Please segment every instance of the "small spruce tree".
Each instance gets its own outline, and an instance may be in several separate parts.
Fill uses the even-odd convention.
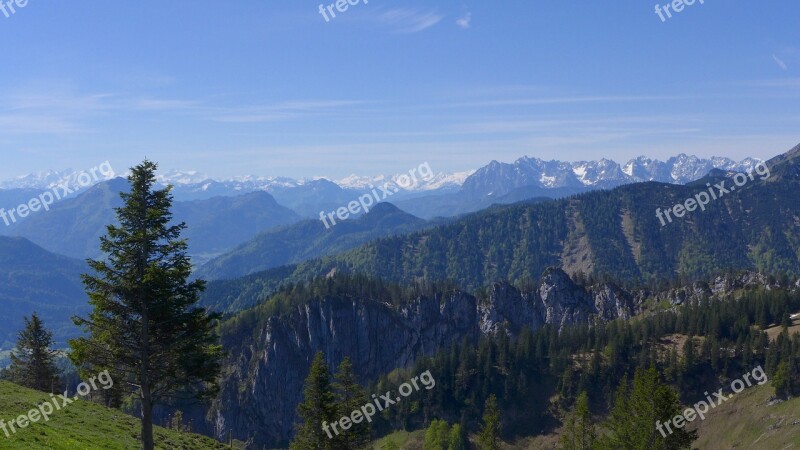
[[[591,421],[591,415],[589,407],[588,395],[585,391],[580,393],[573,411],[567,418],[565,426],[565,430],[561,437],[561,449],[566,450],[589,450],[593,448],[595,444],[596,436],[595,428]]]
[[[297,432],[293,441],[290,445],[290,450],[333,450],[336,433],[330,428],[329,424],[337,420],[335,399],[330,380],[331,376],[329,369],[324,359],[322,352],[318,352],[312,362],[309,374],[305,381],[304,392],[304,400],[298,407],[298,415],[302,422],[297,425]]]
[[[57,354],[52,348],[54,344],[52,334],[44,325],[38,314],[34,312],[30,318],[24,317],[24,329],[19,332],[15,351],[11,353],[10,358],[11,363],[4,376],[8,380],[17,384],[40,391],[51,392],[60,388],[59,371],[56,366],[55,361]]]
[[[493,393],[487,400],[485,404],[485,411],[483,417],[483,422],[481,431],[478,438],[478,446],[480,450],[499,450],[500,446],[501,422],[501,417],[496,397]]]
[[[337,412],[336,417],[351,417],[354,411],[359,411],[361,407],[369,402],[368,398],[363,389],[357,382],[350,359],[346,357],[338,367],[335,377],[335,382],[333,386],[335,393],[336,408]],[[359,423],[353,422],[350,428],[334,438],[334,445],[339,449],[348,449],[353,450],[365,448],[371,441],[371,430],[370,423],[362,417]]]
[[[791,380],[789,367],[786,361],[780,361],[772,378],[771,383],[775,391],[775,395],[782,398],[788,398],[791,394]]]

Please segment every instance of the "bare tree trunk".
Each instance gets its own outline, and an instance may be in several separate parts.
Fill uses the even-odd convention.
[[[153,407],[152,402],[150,399],[149,387],[145,388],[143,385],[142,392],[143,390],[142,409],[141,432],[142,450],[154,450],[153,425],[153,412],[152,414]]]
[[[145,306],[142,312],[142,326],[141,339],[142,343],[141,356],[141,385],[142,407],[141,437],[142,443],[142,450],[154,450],[153,425],[153,402],[151,388],[151,382],[149,379],[149,366],[150,362],[149,347],[149,319],[147,307]]]

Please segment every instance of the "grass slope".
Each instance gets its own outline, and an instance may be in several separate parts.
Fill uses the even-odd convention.
[[[710,412],[705,420],[699,423],[698,428],[699,439],[695,443],[695,447],[703,450],[742,449],[781,449],[800,448],[800,397],[769,406],[768,402],[774,391],[768,384],[761,386],[747,389]]]
[[[692,423],[698,431],[698,438],[693,444],[692,448],[707,450],[751,449],[756,450],[791,449],[800,448],[800,397],[770,405],[769,401],[774,391],[770,384],[762,386],[755,385],[734,396],[730,400],[711,410],[704,421]],[[419,430],[411,433],[403,431],[396,432],[375,442],[372,449],[379,450],[391,439],[401,450],[419,450],[423,448],[424,430]],[[500,447],[504,450],[533,450],[558,449],[559,434],[551,434],[526,438],[513,443],[503,443]],[[476,436],[471,436],[472,442],[476,440]]]
[[[110,450],[139,448],[139,420],[124,413],[82,400],[78,400],[59,411],[55,411],[47,422],[40,421],[18,431],[9,438],[0,429],[0,449],[51,449],[55,450],[94,449]],[[8,422],[50,399],[50,395],[21,387],[11,383],[0,381],[0,420]],[[155,432],[155,440],[157,448],[166,449],[184,449],[188,450],[221,449],[226,447],[210,438],[188,433],[179,433],[174,431],[156,427]]]
[[[418,430],[413,432],[399,431],[393,433],[373,443],[372,450],[382,450],[388,447],[390,443],[394,444],[400,449],[423,449],[425,430]]]

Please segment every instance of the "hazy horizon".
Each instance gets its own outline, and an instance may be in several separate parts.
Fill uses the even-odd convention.
[[[769,6],[712,2],[693,5],[663,23],[650,5],[582,4],[574,1],[536,5],[516,0],[501,7],[474,2],[374,1],[356,4],[327,23],[312,2],[266,2],[225,6],[208,2],[101,4],[88,8],[32,1],[6,18],[0,12],[0,37],[5,40],[3,65],[14,69],[0,72],[0,146],[5,157],[0,180],[48,169],[81,169],[109,159],[115,167],[129,167],[148,156],[166,169],[197,170],[219,179],[246,174],[301,178],[400,173],[423,161],[446,173],[476,169],[492,160],[510,162],[522,156],[573,161],[609,158],[621,163],[639,155],[662,159],[681,153],[709,156],[769,158],[796,145],[800,137],[785,131],[800,121],[795,104],[800,92],[800,49],[795,18],[800,6],[787,0]]]

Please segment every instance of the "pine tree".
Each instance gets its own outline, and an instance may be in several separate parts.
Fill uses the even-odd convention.
[[[169,421],[168,426],[171,429],[181,432],[188,431],[188,427],[184,426],[184,420],[182,411],[177,410]]]
[[[668,365],[666,369],[667,375],[667,379],[671,381],[676,381],[680,372],[680,366],[678,360],[678,355],[676,346],[672,345],[669,352],[668,361]]]
[[[576,415],[573,411],[567,417],[564,423],[564,429],[559,440],[559,450],[573,450],[577,448],[577,419]]]
[[[776,396],[784,398],[788,398],[791,394],[791,380],[789,371],[789,367],[786,361],[781,361],[778,365],[772,378],[771,383],[775,391]]]
[[[628,420],[629,414],[629,395],[628,380],[627,376],[623,376],[615,393],[614,404],[605,426],[611,432],[600,440],[600,449],[609,450],[627,449],[632,448],[632,435]]]
[[[298,407],[298,414],[303,423],[297,424],[297,433],[290,446],[290,450],[320,450],[335,449],[334,440],[337,436],[328,424],[338,420],[335,399],[330,380],[331,376],[329,369],[324,359],[322,352],[318,352],[313,360],[309,374],[305,381],[304,392],[304,401]]]
[[[423,445],[423,450],[448,450],[450,435],[450,428],[448,423],[443,420],[433,420],[425,434]]]
[[[208,398],[216,393],[222,353],[214,328],[219,316],[195,305],[204,286],[203,280],[188,281],[192,267],[187,253],[187,242],[179,237],[186,224],[171,225],[171,187],[154,191],[156,164],[146,160],[130,170],[130,193],[121,193],[123,206],[115,209],[119,226],[109,225],[100,245],[107,258],[88,261],[96,275],[82,275],[93,309],[88,318],[74,318],[75,323],[88,332],[88,336],[71,341],[71,359],[84,372],[95,372],[105,369],[125,377],[124,381],[134,388],[141,406],[141,437],[143,450],[153,450],[153,408],[157,404],[174,397]]]
[[[15,351],[11,353],[10,358],[11,364],[3,376],[10,381],[29,388],[47,392],[51,392],[60,387],[59,372],[55,364],[57,352],[52,350],[53,344],[52,333],[46,329],[38,314],[34,312],[30,319],[24,318],[25,327],[19,333]]]
[[[468,450],[468,441],[467,436],[465,431],[460,424],[455,424],[452,428],[450,433],[449,440],[449,444],[446,450]]]
[[[791,319],[789,310],[787,308],[782,315],[782,318],[781,325],[784,330],[788,330],[792,325],[793,324]]]
[[[369,402],[368,398],[361,386],[357,383],[350,360],[347,356],[339,366],[336,373],[334,386],[337,412],[336,417],[351,417],[352,411],[359,411],[361,407]],[[353,423],[349,429],[343,430],[341,434],[334,438],[336,449],[360,449],[366,447],[371,441],[371,430],[369,421],[362,418],[360,423]]]
[[[565,450],[589,450],[593,448],[596,438],[595,426],[591,422],[591,415],[589,405],[588,396],[586,392],[581,392],[578,397],[574,410],[570,415],[567,420],[564,433],[561,438],[561,448]]]
[[[486,402],[482,428],[478,438],[478,446],[480,450],[499,450],[500,435],[501,427],[501,418],[496,396],[493,393]]]
[[[683,349],[684,358],[683,365],[683,375],[691,374],[693,371],[695,363],[696,353],[693,337],[690,335],[684,344]]]
[[[606,426],[610,433],[600,440],[598,447],[604,449],[624,449],[639,450],[662,449],[688,449],[696,438],[696,431],[689,432],[684,428],[672,428],[673,433],[660,433],[656,427],[657,423],[663,424],[682,412],[676,391],[660,383],[656,370],[652,368],[647,370],[637,370],[633,382],[633,388],[629,390],[621,383],[616,396],[615,405]]]

